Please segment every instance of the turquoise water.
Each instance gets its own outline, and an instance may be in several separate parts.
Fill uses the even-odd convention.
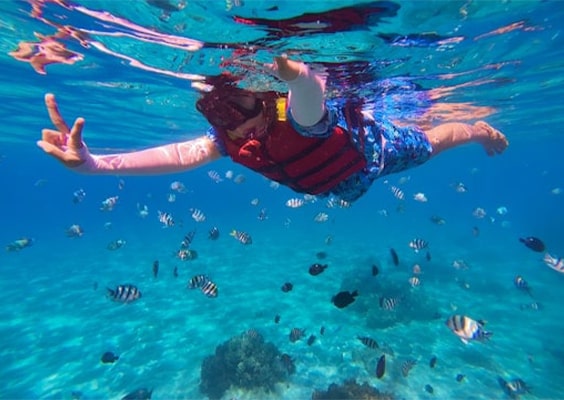
[[[34,239],[33,245],[18,252],[0,252],[0,334],[1,338],[0,399],[120,398],[138,388],[153,389],[153,399],[206,398],[199,390],[201,364],[220,344],[252,328],[293,358],[298,371],[268,393],[231,387],[224,399],[301,399],[351,377],[402,398],[508,399],[496,380],[522,378],[532,389],[521,398],[564,398],[560,377],[564,372],[563,332],[560,300],[564,276],[546,267],[541,256],[517,241],[521,236],[541,237],[551,255],[564,256],[563,170],[561,161],[563,109],[563,10],[558,2],[401,2],[398,12],[347,32],[324,33],[313,31],[277,36],[260,27],[236,23],[233,17],[281,19],[362,3],[354,2],[189,2],[180,10],[168,13],[163,2],[82,1],[65,5],[52,1],[1,1],[0,58],[3,132],[0,143],[2,245],[26,236]],[[455,149],[420,167],[375,182],[370,191],[350,208],[328,208],[325,198],[292,210],[285,201],[298,196],[225,159],[192,172],[156,177],[91,177],[69,172],[34,146],[42,128],[51,126],[43,104],[43,93],[54,92],[68,123],[78,116],[86,118],[85,140],[96,153],[133,150],[198,136],[206,130],[205,120],[194,111],[193,79],[221,71],[220,62],[234,58],[234,44],[247,45],[240,58],[265,62],[282,52],[329,70],[330,96],[378,94],[385,111],[397,119],[430,112],[430,104],[451,104],[446,112],[433,111],[433,121],[485,119],[506,134],[511,144],[504,155],[489,159],[477,145]],[[88,35],[87,44],[65,35],[57,41],[80,57],[73,64],[50,63],[42,74],[12,55],[22,42],[38,42],[37,34],[54,35],[64,24]],[[443,323],[455,313],[486,321],[492,340],[464,345]],[[376,361],[383,351],[365,348],[356,336],[369,336],[393,349],[384,378],[375,378]],[[133,282],[144,296],[126,306],[107,299],[105,289]],[[384,41],[384,34],[416,35],[431,32],[453,40],[441,43],[417,41],[406,47]],[[215,300],[185,287],[190,277],[205,272],[220,288]],[[198,259],[183,262],[173,255],[186,233],[196,231],[191,248],[198,251]],[[382,95],[383,81],[402,78],[420,85],[419,90]],[[338,310],[329,301],[338,291],[357,289],[360,294],[351,306]],[[412,251],[407,244],[416,237],[428,241],[432,260]],[[278,84],[264,75],[244,74],[244,82],[257,88]],[[253,244],[245,247],[228,235],[233,228],[252,234]],[[381,295],[404,298],[393,312],[378,306]],[[532,297],[514,287],[513,277],[521,274],[532,286]],[[178,224],[164,230],[156,211],[171,212]],[[169,203],[170,183],[181,180],[188,189]],[[420,286],[412,289],[408,283],[414,263],[421,265]],[[102,200],[119,195],[118,204],[112,212],[99,211]],[[308,275],[308,267],[315,262],[328,263],[328,269],[319,276]],[[306,337],[292,344],[287,337],[294,326],[306,330]],[[67,238],[66,229],[77,223],[85,230],[81,238]],[[418,361],[406,378],[401,375],[401,363],[410,358]],[[113,365],[99,362],[105,350],[121,355]],[[187,50],[164,44],[179,38],[196,46]],[[191,218],[190,208],[202,209],[207,219],[200,223]],[[399,186],[406,193],[403,202],[392,196],[390,185]],[[72,193],[81,187],[87,193],[83,201],[74,205]],[[108,242],[125,239],[125,247],[110,252]],[[222,232],[217,242],[207,239],[212,225]],[[320,211],[329,214],[329,222],[317,223],[312,220]],[[400,265],[394,266],[388,253],[391,247],[399,253]],[[149,216],[140,218],[136,204],[148,205]],[[224,176],[228,171],[246,178],[241,184]],[[216,170],[224,180],[216,184],[207,174]],[[478,206],[488,213],[483,219],[472,216]],[[470,268],[460,271],[452,265],[462,259]],[[287,294],[279,289],[288,280],[295,287]],[[153,261],[161,263],[157,279],[152,276]],[[445,219],[443,226],[429,221],[434,214]],[[463,194],[453,189],[460,181],[469,189]],[[428,202],[414,201],[414,194],[424,192]],[[365,69],[336,69],[361,62]],[[143,27],[153,33],[150,41],[139,33]],[[264,207],[269,218],[261,222],[257,216]],[[311,347],[305,343],[311,333],[318,337]],[[371,276],[372,264],[379,265],[379,276]],[[130,25],[121,25],[107,16],[119,17]],[[431,356],[437,356],[436,368],[428,367]],[[539,311],[520,306],[541,303]],[[327,252],[327,259],[318,260],[317,252]],[[427,101],[414,101],[415,94],[424,95]]]

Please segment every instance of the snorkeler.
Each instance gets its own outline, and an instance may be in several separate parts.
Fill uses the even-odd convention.
[[[195,139],[134,152],[105,155],[92,155],[81,138],[85,120],[79,117],[70,129],[62,117],[52,94],[45,95],[47,110],[56,130],[44,129],[38,146],[76,172],[91,174],[141,175],[172,173],[191,170],[224,156],[298,192],[324,196],[333,195],[348,202],[356,200],[366,192],[375,179],[415,167],[446,150],[468,143],[481,144],[488,155],[501,154],[509,144],[505,136],[485,122],[479,121],[472,125],[464,123],[446,123],[425,131],[415,126],[399,127],[379,114],[365,112],[359,99],[358,104],[345,103],[342,107],[325,102],[325,81],[305,64],[277,56],[274,63],[264,66],[268,71],[288,85],[289,93],[285,95],[273,91],[255,92],[237,87],[234,82],[225,79],[208,92],[203,93],[195,106],[212,125],[204,135]]]

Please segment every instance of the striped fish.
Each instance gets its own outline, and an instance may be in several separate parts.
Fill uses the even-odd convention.
[[[315,216],[313,219],[315,222],[320,223],[327,222],[329,218],[329,215],[323,212],[321,212],[316,215]]]
[[[416,238],[409,242],[409,247],[411,248],[417,253],[421,250],[427,248],[428,246],[428,242],[424,240],[419,238]]]
[[[214,170],[211,170],[207,172],[208,176],[213,182],[218,183],[222,182],[223,180],[218,172]]]
[[[191,216],[196,222],[204,222],[206,219],[206,217],[204,213],[199,209],[195,208],[190,208]]]
[[[114,289],[107,288],[108,295],[111,299],[115,301],[125,303],[129,303],[134,301],[142,297],[141,293],[137,287],[131,284],[122,284],[124,285],[119,285]]]
[[[162,223],[164,227],[170,227],[174,226],[175,223],[173,218],[171,214],[164,212],[158,211],[158,221]]]
[[[398,200],[402,200],[405,198],[405,194],[404,193],[400,188],[395,186],[391,186],[390,189],[392,193]]]
[[[326,207],[329,208],[350,208],[352,205],[352,203],[335,197],[331,197],[326,203]]]
[[[189,281],[187,285],[189,289],[201,288],[209,279],[206,275],[202,274],[201,274],[193,276]]]
[[[209,280],[205,282],[201,288],[202,293],[204,293],[207,297],[211,297],[214,298],[218,296],[218,289],[217,285],[213,282]]]
[[[379,348],[377,341],[369,337],[362,337],[358,336],[357,339],[368,348],[375,349]]]
[[[189,281],[187,286],[189,289],[193,289],[200,288],[201,290],[206,296],[214,298],[218,296],[218,288],[216,284],[210,280],[207,276],[203,274],[199,274],[192,277]]]
[[[400,302],[400,298],[395,297],[391,298],[387,297],[380,297],[379,302],[380,307],[384,309],[384,310],[391,311],[395,309],[399,303]]]
[[[482,341],[489,339],[492,333],[488,332],[483,329],[485,323],[482,321],[476,321],[466,316],[460,315],[451,315],[446,321],[447,327],[456,335],[460,338],[462,342],[466,344],[471,340]]]
[[[420,285],[420,280],[417,276],[413,276],[409,278],[408,281],[411,287],[414,288]]]
[[[180,248],[175,254],[177,258],[183,261],[193,260],[197,258],[198,257],[198,253],[194,250],[184,249]]]
[[[241,243],[245,245],[253,244],[252,243],[252,237],[247,233],[242,231],[232,230],[233,231],[229,234]]]
[[[543,260],[548,267],[558,272],[563,273],[564,273],[564,259],[562,258],[554,257],[552,256],[548,253],[546,253],[543,258]]]
[[[303,337],[305,336],[305,329],[296,328],[292,328],[289,335],[289,341],[293,343],[299,340]]]
[[[408,359],[404,361],[403,361],[401,365],[401,372],[403,377],[407,377],[408,376],[411,369],[417,364],[417,360],[413,359]]]
[[[288,200],[287,200],[285,204],[287,207],[292,208],[297,208],[302,207],[305,203],[305,201],[303,199],[299,198],[292,198]]]
[[[180,244],[180,248],[183,249],[188,249],[194,237],[196,232],[194,231],[189,231],[184,237],[181,243]]]

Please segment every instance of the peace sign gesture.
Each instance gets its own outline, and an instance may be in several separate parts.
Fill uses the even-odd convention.
[[[82,131],[85,121],[83,118],[77,118],[71,129],[68,126],[59,112],[54,94],[46,94],[45,101],[49,116],[53,124],[57,130],[47,129],[42,129],[42,140],[37,141],[37,145],[50,155],[57,159],[65,165],[70,168],[76,167],[84,163],[89,158],[89,153],[85,145],[82,140]]]

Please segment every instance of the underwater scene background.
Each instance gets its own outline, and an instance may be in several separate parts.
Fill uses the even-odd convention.
[[[0,2],[0,59],[3,132],[0,136],[1,218],[0,286],[1,386],[2,399],[117,399],[122,398],[187,399],[424,398],[454,399],[563,398],[564,357],[561,297],[564,275],[548,267],[545,257],[564,257],[563,169],[562,164],[564,8],[552,1],[481,1],[371,2],[349,1],[234,1],[194,2],[179,0],[113,1],[15,0]],[[208,124],[195,110],[195,82],[225,70],[241,74],[248,88],[284,90],[283,84],[251,67],[284,53],[326,73],[329,99],[370,98],[387,117],[412,123],[425,116],[430,123],[484,119],[507,135],[511,145],[503,155],[489,158],[478,145],[455,149],[417,168],[376,181],[368,193],[351,206],[299,195],[224,159],[191,172],[161,176],[135,177],[78,175],[60,165],[35,146],[43,128],[52,128],[42,96],[53,92],[68,123],[80,116],[86,118],[85,139],[93,153],[130,151],[201,136]],[[492,336],[465,344],[446,325],[454,315],[467,316]],[[334,295],[358,292],[344,308],[336,308]],[[158,211],[174,217],[175,225],[165,228]],[[212,287],[192,280],[197,275],[207,275]],[[247,243],[232,231],[248,233],[253,243]],[[385,373],[378,364],[385,355]]]

